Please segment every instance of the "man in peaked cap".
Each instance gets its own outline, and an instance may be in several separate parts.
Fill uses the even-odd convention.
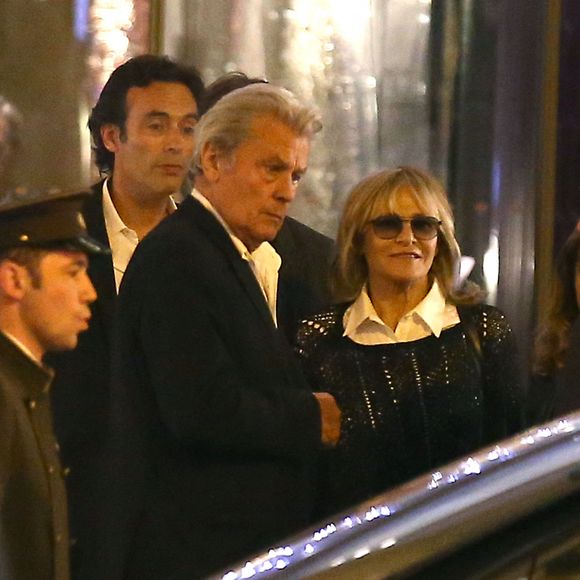
[[[46,352],[72,349],[76,346],[78,334],[87,329],[90,316],[89,304],[96,299],[95,290],[87,275],[87,254],[106,252],[99,243],[89,238],[81,214],[84,195],[64,195],[61,191],[30,192],[19,190],[3,195],[0,205],[0,578],[10,580],[67,580],[69,576],[69,551],[66,494],[56,440],[53,433],[49,397],[53,372],[42,362]]]

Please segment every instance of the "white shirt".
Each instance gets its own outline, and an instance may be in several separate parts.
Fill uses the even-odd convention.
[[[111,250],[116,288],[118,293],[120,284],[129,262],[139,242],[139,240],[136,232],[125,225],[118,213],[112,201],[108,187],[109,179],[103,183],[103,210],[106,230]],[[169,210],[173,211],[177,208],[172,198],[169,198]]]
[[[270,243],[264,242],[251,253],[243,242],[234,234],[228,225],[208,199],[202,194],[194,188],[191,195],[198,201],[211,213],[212,213],[227,232],[243,260],[247,261],[259,284],[265,297],[275,325],[277,326],[277,316],[276,311],[278,279],[279,271],[281,264],[281,258]]]
[[[437,281],[435,281],[425,298],[413,309],[402,317],[394,331],[378,317],[365,286],[355,301],[345,312],[343,319],[344,335],[360,345],[370,345],[389,344],[401,342],[408,342],[424,338],[432,334],[439,338],[442,331],[459,323],[460,321],[456,306],[446,303]]]

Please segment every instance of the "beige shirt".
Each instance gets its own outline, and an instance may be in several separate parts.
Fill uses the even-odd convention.
[[[276,312],[278,279],[281,262],[281,258],[270,243],[264,242],[251,253],[243,242],[232,232],[228,225],[208,199],[195,189],[192,192],[192,196],[204,206],[209,212],[213,214],[229,235],[233,243],[243,259],[249,263],[251,269],[254,274],[265,297],[275,325],[277,326],[277,316]]]
[[[118,293],[120,284],[129,262],[139,242],[136,232],[126,226],[120,217],[112,201],[108,187],[109,179],[103,183],[103,210],[106,230],[111,250],[116,288]],[[172,198],[169,198],[168,214],[176,209],[176,205]]]
[[[432,334],[439,338],[442,331],[459,323],[460,321],[456,307],[446,302],[437,282],[435,281],[427,295],[417,306],[402,317],[395,329],[391,329],[378,315],[371,301],[365,286],[355,301],[345,312],[343,319],[344,331],[343,335],[348,337],[355,342],[362,345],[375,345],[414,341],[428,336]]]

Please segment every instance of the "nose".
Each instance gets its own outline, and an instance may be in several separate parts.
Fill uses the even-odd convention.
[[[412,229],[410,221],[404,221],[402,224],[402,229],[400,233],[395,237],[396,241],[402,244],[410,244],[416,241],[416,239]]]
[[[90,303],[94,302],[97,298],[97,293],[86,271],[82,274],[81,289],[81,298],[84,303]]]
[[[276,193],[278,198],[283,201],[287,203],[291,203],[295,197],[298,183],[293,180],[292,174],[291,176],[282,176],[277,185]]]
[[[183,150],[187,139],[188,140],[191,141],[193,137],[186,137],[180,127],[175,125],[166,130],[165,141],[165,149],[168,151],[172,151],[179,152]]]

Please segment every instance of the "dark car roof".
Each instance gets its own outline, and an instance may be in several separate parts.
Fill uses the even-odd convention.
[[[580,412],[529,430],[519,435],[490,446],[365,502],[289,539],[285,542],[232,567],[215,577],[230,580],[245,578],[374,578],[409,577],[432,563],[459,551],[466,545],[475,543],[534,513],[580,490]]]

